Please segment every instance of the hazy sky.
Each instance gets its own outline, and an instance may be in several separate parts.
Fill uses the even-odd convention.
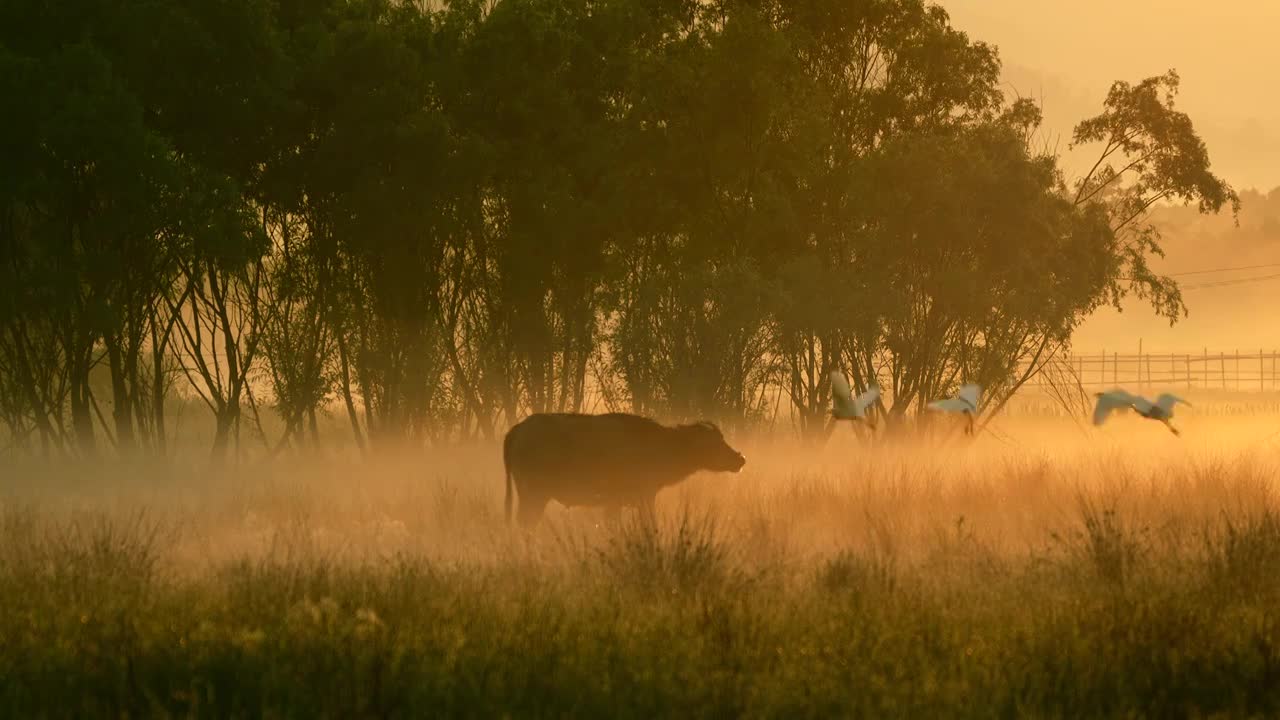
[[[976,38],[999,46],[1008,88],[1044,100],[1047,131],[1060,137],[1064,149],[1075,121],[1098,110],[1112,80],[1134,81],[1175,68],[1183,78],[1179,106],[1191,116],[1209,147],[1214,169],[1239,189],[1254,187],[1265,190],[1280,185],[1280,0],[1221,0],[1215,3],[1184,0],[938,0],[952,15],[953,24]]]

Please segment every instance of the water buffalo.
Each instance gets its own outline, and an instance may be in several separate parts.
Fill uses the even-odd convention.
[[[566,506],[598,506],[615,515],[623,506],[633,506],[651,514],[657,492],[701,470],[739,472],[746,459],[726,443],[719,429],[709,422],[669,427],[644,417],[622,413],[599,414],[534,414],[511,428],[504,439],[504,461],[506,472],[505,512],[508,524],[512,521],[512,483],[519,494],[519,522],[527,528],[538,523],[548,501],[555,500]]]

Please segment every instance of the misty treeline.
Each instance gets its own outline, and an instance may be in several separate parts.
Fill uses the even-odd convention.
[[[996,49],[953,29],[944,10],[918,0],[476,0],[427,5],[391,0],[0,0],[0,407],[9,443],[46,453],[166,453],[166,406],[176,398],[201,400],[213,419],[215,458],[246,435],[272,451],[318,443],[318,414],[337,413],[360,448],[492,438],[528,412],[625,409],[666,418],[714,418],[734,428],[782,422],[809,438],[828,430],[828,371],[840,367],[858,389],[878,381],[891,423],[967,380],[985,385],[990,413],[1069,341],[1073,328],[1094,308],[1137,294],[1173,320],[1184,310],[1177,286],[1147,267],[1160,242],[1147,211],[1161,201],[1191,202],[1207,213],[1237,202],[1232,188],[1211,173],[1205,146],[1175,104],[1177,74],[1115,84],[1096,117],[1081,119],[1072,141],[1098,149],[1098,162],[1084,178],[1064,178],[1033,102],[1003,92]]]

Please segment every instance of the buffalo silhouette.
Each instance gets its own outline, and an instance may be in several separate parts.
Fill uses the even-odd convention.
[[[602,506],[614,516],[626,505],[652,514],[657,491],[679,482],[699,470],[738,472],[745,463],[745,457],[727,444],[719,428],[708,422],[668,427],[648,418],[624,413],[590,414],[545,413],[532,415],[508,430],[503,447],[506,476],[505,512],[508,524],[512,519],[513,484],[519,496],[518,518],[521,525],[530,528],[541,519],[547,503],[554,499],[565,506]]]

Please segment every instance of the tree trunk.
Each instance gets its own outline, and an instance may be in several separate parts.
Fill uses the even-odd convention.
[[[313,405],[308,411],[309,428],[311,435],[311,439],[313,447],[318,449],[320,446],[320,442],[316,410]]]
[[[113,400],[112,414],[116,430],[117,450],[124,455],[131,455],[136,448],[136,444],[133,424],[132,399],[127,382],[124,355],[119,336],[106,336],[105,341],[107,348]]]
[[[27,339],[28,335],[24,324],[19,321],[9,328],[14,352],[15,370],[19,375],[15,381],[26,397],[26,401],[40,435],[44,453],[46,457],[54,446],[61,450],[61,440],[50,419],[50,410],[33,371]],[[56,415],[59,419],[59,430],[61,429],[60,410]]]
[[[92,350],[85,351],[75,348],[73,342],[68,342],[67,352],[68,364],[68,378],[70,386],[70,406],[72,417],[72,426],[77,448],[84,457],[91,458],[97,455],[96,441],[93,423],[89,383],[89,356]]]
[[[167,331],[163,337],[157,332],[154,315],[151,324],[152,369],[151,394],[152,429],[155,454],[162,457],[167,454],[167,437],[165,425],[165,383],[163,363],[167,341]]]
[[[361,429],[360,419],[355,407],[351,390],[351,378],[349,358],[345,338],[342,332],[338,330],[335,334],[338,346],[341,375],[340,387],[346,409],[356,445],[363,454],[366,450],[366,445],[364,435]]]
[[[218,467],[224,466],[231,437],[231,432],[235,424],[238,409],[227,406],[219,410],[215,417],[216,423],[215,436],[211,451],[211,462]]]

